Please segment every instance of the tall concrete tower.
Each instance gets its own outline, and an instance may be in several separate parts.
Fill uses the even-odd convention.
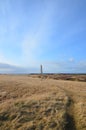
[[[43,74],[43,70],[42,65],[40,65],[40,69],[41,75]]]

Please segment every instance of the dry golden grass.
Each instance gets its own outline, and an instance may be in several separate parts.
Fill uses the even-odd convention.
[[[38,78],[38,76],[17,75],[0,75],[0,130],[86,130],[86,84],[85,82],[71,81],[55,80],[46,78],[42,79]]]

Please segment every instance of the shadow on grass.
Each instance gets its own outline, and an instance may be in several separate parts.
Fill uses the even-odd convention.
[[[68,114],[66,116],[67,125],[66,123],[65,130],[76,130],[75,122],[73,117]]]

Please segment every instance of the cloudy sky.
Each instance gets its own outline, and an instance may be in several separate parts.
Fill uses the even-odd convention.
[[[3,73],[24,73],[39,72],[40,63],[41,65],[42,63],[44,70],[44,72],[53,72],[57,73],[61,72],[72,73],[86,73],[86,0],[0,0],[0,72]]]

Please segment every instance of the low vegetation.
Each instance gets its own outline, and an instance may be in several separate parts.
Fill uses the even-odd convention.
[[[51,78],[38,78],[38,74],[34,79],[34,76],[20,75],[0,75],[0,130],[86,130],[86,92],[86,83],[84,82],[72,81],[54,80]]]
[[[86,82],[86,74],[80,74],[82,75],[76,74],[43,74],[45,75],[40,76],[42,75],[38,75],[39,78],[42,78],[40,77],[50,79],[60,80],[64,80],[75,81]],[[34,78],[36,76],[37,78],[37,75],[34,75]]]

